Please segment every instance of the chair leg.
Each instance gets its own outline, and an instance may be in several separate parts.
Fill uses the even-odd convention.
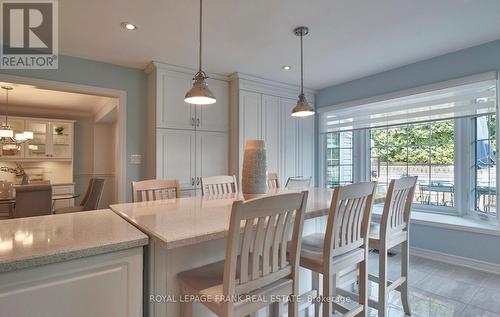
[[[379,249],[379,275],[378,280],[379,278],[378,289],[378,317],[384,317],[386,314],[386,305],[387,293],[386,295],[387,287],[387,250],[384,246]]]
[[[192,317],[193,315],[193,303],[189,302],[181,302],[180,306],[181,316],[182,317]]]
[[[320,274],[317,272],[312,271],[312,286],[313,290],[316,290],[317,294],[316,294],[318,298],[320,295]],[[316,300],[314,304],[314,316],[316,317],[320,317],[321,302],[318,300]]]
[[[323,309],[323,317],[330,317],[335,311],[333,308],[333,303],[336,299],[336,286],[337,288],[336,282],[337,278],[336,274],[330,274],[325,272],[323,275],[323,301],[322,305]]]
[[[358,276],[359,284],[359,304],[364,305],[363,312],[357,316],[364,316],[364,317],[368,316],[368,312],[369,308],[368,303],[368,287],[369,289],[368,280],[368,269],[367,265],[368,253],[368,248],[365,248],[365,256],[364,260],[359,265],[359,278]]]
[[[403,308],[406,315],[410,315],[411,311],[409,301],[409,241],[407,240],[402,243],[402,260],[401,275],[406,278],[405,282],[400,286],[400,290]]]

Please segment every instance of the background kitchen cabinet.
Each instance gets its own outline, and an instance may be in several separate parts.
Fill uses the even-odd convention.
[[[149,77],[149,92],[148,115],[151,122],[156,123],[150,126],[148,150],[148,172],[149,178],[172,179],[179,179],[183,196],[190,196],[198,194],[199,190],[200,178],[204,176],[223,175],[228,174],[228,125],[229,89],[227,79],[221,76],[211,75],[207,82],[217,100],[216,104],[206,105],[191,105],[184,102],[184,95],[191,87],[192,78],[195,71],[157,63],[152,63],[147,70]]]
[[[314,163],[315,157],[314,149],[315,145],[315,123],[314,116],[300,118],[291,116],[291,111],[296,104],[299,88],[294,86],[279,83],[237,73],[231,76],[230,87],[231,104],[230,109],[230,172],[241,176],[241,171],[245,142],[249,139],[263,139],[266,143],[268,171],[275,172],[279,174],[281,184],[284,184],[287,178],[293,176],[299,176],[312,177],[314,182],[315,167]],[[306,94],[310,104],[314,105],[314,91],[306,89]]]

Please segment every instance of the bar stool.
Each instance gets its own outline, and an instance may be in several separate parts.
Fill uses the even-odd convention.
[[[333,312],[338,311],[346,316],[362,315],[367,317],[368,309],[368,273],[367,269],[368,249],[368,235],[374,191],[377,183],[367,182],[340,187],[336,187],[333,194],[330,210],[328,216],[327,225],[325,234],[314,234],[303,237],[302,248],[300,259],[301,266],[313,271],[313,287],[319,293],[319,274],[323,275],[323,292],[321,297],[322,301],[315,303],[315,315],[319,317],[319,309],[322,304],[323,316],[331,316]],[[350,309],[334,301],[338,293],[337,286],[341,271],[359,265],[359,294],[358,305]]]
[[[408,296],[409,244],[409,224],[410,212],[416,185],[417,177],[405,177],[390,182],[385,201],[380,225],[376,224],[371,226],[369,243],[369,247],[379,251],[379,272],[378,276],[370,274],[369,280],[378,284],[378,301],[370,299],[369,306],[378,310],[378,316],[387,316],[387,296],[391,291],[396,290],[401,291],[401,298],[404,311],[407,315],[411,314]],[[397,246],[402,244],[401,277],[394,281],[387,280],[387,262],[389,249]],[[358,295],[341,289],[340,294],[356,299]],[[348,274],[352,278],[346,278],[344,282],[355,281],[356,276],[356,272],[352,272]]]
[[[300,246],[304,217],[304,211],[307,200],[307,191],[299,193],[289,193],[263,197],[247,201],[235,201],[232,207],[227,244],[225,261],[211,264],[178,274],[182,296],[202,296],[207,299],[201,302],[219,316],[246,316],[270,305],[281,298],[298,294],[298,278]],[[181,305],[181,317],[192,317],[192,303],[184,301]],[[289,304],[289,316],[294,317],[298,315],[297,304],[292,300]],[[287,245],[290,232],[292,236],[290,254],[287,261]],[[248,296],[254,296],[260,298],[266,298],[270,301],[250,301]]]

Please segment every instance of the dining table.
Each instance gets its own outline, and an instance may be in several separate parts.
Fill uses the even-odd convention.
[[[163,317],[168,316],[180,316],[179,305],[180,292],[177,277],[177,273],[225,259],[226,244],[232,205],[236,200],[243,200],[289,192],[294,192],[298,190],[274,189],[263,195],[245,195],[240,193],[208,196],[185,197],[161,200],[111,205],[112,210],[133,225],[149,236],[150,242],[146,248],[145,257],[144,302],[145,316]],[[324,216],[328,214],[332,196],[333,190],[326,188],[307,188],[308,194],[308,199],[305,213],[304,234],[310,234],[324,230],[326,221]],[[302,294],[311,290],[311,272],[301,268],[301,274],[299,286]],[[193,316],[214,316],[202,305],[195,305]]]
[[[55,210],[54,209],[55,203],[60,200],[65,200],[78,198],[81,195],[77,193],[74,193],[70,194],[53,194],[52,197],[52,208],[51,213],[53,214]],[[15,203],[15,192],[14,190],[14,194],[6,197],[0,197],[0,205],[9,205],[9,218],[12,218],[13,216],[14,207]]]

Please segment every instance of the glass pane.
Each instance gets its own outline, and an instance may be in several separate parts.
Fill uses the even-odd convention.
[[[384,127],[384,129],[372,129],[370,134],[371,140],[371,147],[379,147],[387,145],[387,131]]]
[[[407,148],[405,147],[388,147],[387,150],[387,161],[394,163],[397,163],[406,166],[408,161],[407,158]]]
[[[53,155],[56,157],[71,157],[71,136],[70,125],[66,123],[55,123],[51,125],[52,129],[53,151]]]
[[[431,130],[432,128],[431,138],[432,145],[437,144],[452,144],[454,141],[454,124],[452,120],[447,120],[445,121],[441,121],[432,123]]]
[[[35,134],[33,140],[27,141],[27,147],[28,145],[27,154],[30,157],[41,157],[41,156],[45,157],[47,153],[47,126],[45,123],[33,121],[26,121],[26,126],[27,130],[31,131]]]
[[[406,145],[408,140],[407,139],[407,128],[406,126],[402,126],[400,127],[392,127],[387,129],[387,133],[388,143],[390,145]]]
[[[430,150],[429,146],[416,146],[414,147],[409,147],[408,150],[408,163],[411,165],[428,165],[430,161]]]
[[[340,138],[339,147],[344,148],[352,148],[353,135],[352,132],[342,132],[340,136]]]
[[[411,145],[428,145],[430,141],[430,124],[421,124],[417,125],[413,125],[408,128],[408,144]]]
[[[454,145],[452,144],[444,144],[442,145],[432,146],[431,149],[431,163],[434,165],[453,165],[454,163]]]
[[[481,216],[487,217],[488,215],[495,216],[497,212],[496,207],[496,157],[497,153],[496,148],[496,116],[492,115],[475,118],[476,131],[475,151],[476,155],[475,164],[476,183],[475,196],[475,208]]]

